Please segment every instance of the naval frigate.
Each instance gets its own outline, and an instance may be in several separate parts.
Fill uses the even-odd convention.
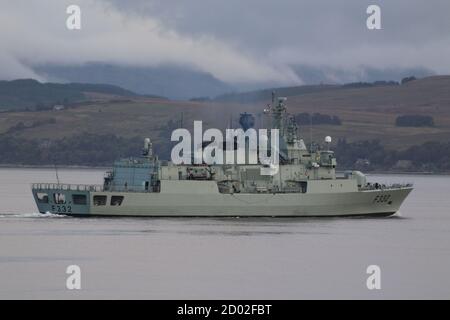
[[[268,165],[262,163],[250,164],[175,164],[169,161],[163,161],[153,154],[151,139],[145,138],[141,157],[122,159],[115,161],[112,170],[106,172],[103,183],[98,185],[80,185],[56,183],[32,183],[32,192],[40,213],[50,213],[80,216],[138,216],[171,217],[194,216],[235,217],[316,217],[355,216],[388,216],[396,213],[413,188],[411,184],[393,184],[369,183],[364,174],[359,171],[346,171],[340,175],[336,173],[337,162],[334,153],[329,146],[331,138],[325,137],[325,147],[307,147],[302,138],[298,137],[295,121],[287,112],[286,98],[273,99],[264,112],[270,120],[270,127],[279,130],[279,165],[276,175],[261,175],[261,168]],[[245,112],[239,120],[244,130],[254,126],[254,116]]]

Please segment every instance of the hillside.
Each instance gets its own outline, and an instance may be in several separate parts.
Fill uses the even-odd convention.
[[[220,95],[215,98],[214,97],[214,101],[219,102],[246,103],[252,103],[264,101],[270,101],[272,96],[272,92],[276,92],[278,96],[290,97],[295,96],[312,93],[318,93],[326,91],[335,91],[343,87],[340,85],[305,85],[303,86],[288,87],[276,88],[272,88],[239,93],[229,93]]]
[[[90,100],[88,93],[95,93],[102,94],[125,97],[135,97],[137,94],[113,85],[96,84],[76,83],[61,84],[57,83],[41,83],[32,79],[22,79],[11,81],[0,81],[0,110],[21,110],[25,109],[32,110],[49,108],[56,104],[68,104]]]
[[[109,84],[121,87],[143,95],[155,95],[168,97],[172,99],[187,99],[200,96],[214,96],[224,92],[228,92],[232,90],[231,86],[219,80],[213,76],[211,74],[178,66],[141,67],[121,66],[97,63],[90,63],[80,66],[69,66],[47,65],[34,68],[34,71],[47,79],[63,79],[69,82],[87,82],[92,83]]]
[[[300,133],[308,143],[311,135],[314,141],[321,142],[326,135],[332,135],[334,146],[341,138],[350,143],[360,141],[379,140],[382,146],[388,150],[401,151],[431,141],[446,143],[450,142],[450,76],[436,76],[414,81],[401,85],[384,85],[355,87],[351,86],[312,91],[290,96],[287,102],[290,113],[315,112],[338,116],[342,121],[342,125],[319,125],[300,127]],[[265,118],[260,114],[270,100],[247,103],[235,103],[216,101],[194,102],[171,101],[138,96],[132,96],[125,99],[105,99],[101,101],[87,102],[61,111],[5,112],[0,114],[0,139],[21,139],[42,144],[42,141],[55,141],[63,139],[75,139],[77,145],[82,145],[87,137],[102,139],[112,135],[131,141],[138,148],[143,137],[151,137],[157,149],[166,156],[170,153],[170,133],[181,124],[181,117],[185,127],[190,128],[195,120],[203,120],[205,127],[227,128],[231,117],[236,128],[239,112],[251,112],[257,114],[257,124],[261,123]],[[395,117],[407,114],[427,115],[434,118],[435,127],[395,127]]]
[[[274,91],[278,96],[291,97],[314,93],[321,93],[330,91],[354,89],[379,87],[398,86],[400,83],[393,81],[376,81],[371,83],[363,82],[343,84],[333,84],[307,85],[288,87],[277,87],[246,92],[230,93],[220,95],[214,98],[214,101],[223,102],[246,103],[254,103],[264,101],[270,101]]]
[[[84,64],[69,65],[47,64],[34,66],[33,71],[43,78],[52,80],[56,82],[72,82],[109,84],[121,87],[143,95],[156,95],[178,100],[188,100],[192,98],[206,97],[211,98],[221,95],[228,101],[241,102],[246,100],[236,100],[237,96],[232,92],[244,92],[264,88],[270,88],[276,85],[275,81],[260,79],[259,81],[241,82],[234,83],[218,78],[212,74],[192,67],[186,64],[178,65],[139,66],[119,65],[112,63],[89,62]],[[383,68],[379,69],[366,66],[359,66],[356,70],[352,70],[322,66],[298,65],[291,65],[292,72],[300,78],[303,84],[313,87],[320,83],[345,83],[358,81],[365,82],[372,82],[382,79],[390,79],[398,81],[407,76],[414,75],[418,77],[424,77],[434,74],[429,70],[422,68]],[[293,87],[286,90],[292,90],[308,91],[307,87]],[[246,99],[257,91],[241,95]],[[272,89],[267,89],[269,95]]]

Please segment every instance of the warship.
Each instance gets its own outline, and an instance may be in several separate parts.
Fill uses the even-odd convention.
[[[264,111],[269,123],[267,127],[279,129],[279,165],[275,175],[266,175],[261,173],[261,168],[268,165],[261,163],[227,164],[187,163],[175,164],[171,161],[160,160],[153,152],[152,142],[149,138],[145,139],[141,157],[126,158],[115,161],[112,170],[106,172],[103,183],[98,185],[80,185],[57,183],[32,183],[32,192],[39,212],[79,216],[112,216],[195,217],[209,216],[216,217],[324,217],[351,216],[387,216],[395,214],[413,188],[411,184],[393,184],[369,183],[365,175],[359,171],[348,171],[338,174],[336,170],[337,162],[334,152],[330,148],[331,137],[327,136],[322,146],[311,144],[308,148],[303,139],[298,136],[298,128],[293,117],[287,111],[286,98],[272,98],[272,102]],[[247,130],[254,126],[255,118],[252,114],[242,113],[240,119],[241,128]]]

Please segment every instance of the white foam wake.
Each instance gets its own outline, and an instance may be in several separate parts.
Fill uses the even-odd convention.
[[[67,216],[55,214],[48,212],[43,214],[38,212],[34,212],[32,213],[0,213],[0,218],[63,218]]]

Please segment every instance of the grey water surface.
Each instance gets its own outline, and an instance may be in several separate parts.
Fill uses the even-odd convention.
[[[38,214],[30,190],[30,182],[56,182],[55,169],[17,169],[1,168],[0,173],[0,298],[39,299],[117,299],[306,299],[315,298],[360,299],[403,298],[450,298],[450,177],[418,175],[374,175],[369,177],[370,181],[389,182],[414,182],[415,189],[403,205],[399,214],[389,218],[325,218],[321,219],[285,218],[77,218]],[[102,183],[103,170],[91,169],[58,169],[60,181],[67,183]],[[67,290],[66,285],[66,267],[77,264],[81,269],[81,290]],[[365,284],[369,275],[365,272],[369,265],[378,265],[381,269],[381,290],[369,290]]]

